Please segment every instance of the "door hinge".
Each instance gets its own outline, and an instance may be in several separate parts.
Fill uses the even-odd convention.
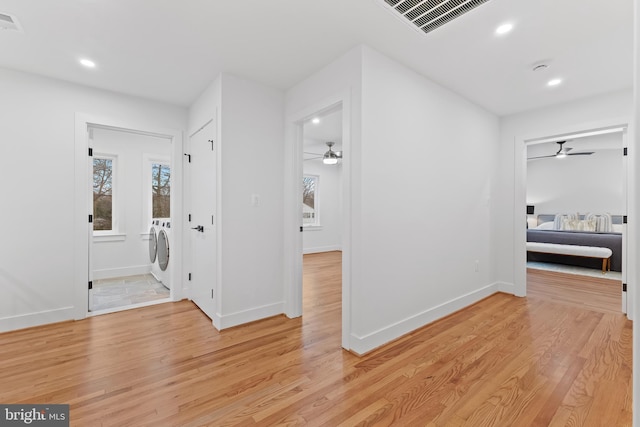
[[[623,150],[623,156],[627,156],[628,154],[628,147],[624,147]]]
[[[93,216],[94,215],[90,214],[88,216],[88,221],[89,223],[93,223]]]
[[[89,147],[88,150],[88,154],[91,158],[93,155],[93,148]]]
[[[191,214],[188,214],[188,222],[191,222],[192,218],[191,220]]]
[[[211,140],[207,140],[211,143],[211,150],[214,151],[214,140],[210,139]]]
[[[624,215],[622,221],[623,224],[627,224],[628,223],[628,219],[627,215]]]
[[[191,281],[192,279],[192,273],[188,273],[188,280]]]
[[[184,153],[184,156],[186,156],[188,160],[188,163],[191,163],[191,155],[186,153]]]
[[[211,291],[211,299],[214,299],[214,292],[212,288]]]
[[[88,281],[88,289],[91,290],[92,290],[93,286],[93,282],[92,281]]]
[[[300,232],[303,232],[303,226],[300,226]]]
[[[627,285],[628,284],[624,283],[622,285],[623,290],[622,288],[623,292],[627,292]]]

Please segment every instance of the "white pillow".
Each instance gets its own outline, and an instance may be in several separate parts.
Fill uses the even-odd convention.
[[[553,229],[558,230],[563,230],[563,222],[565,219],[572,220],[577,220],[579,219],[579,215],[580,214],[577,213],[573,214],[556,214],[554,220],[554,225]]]
[[[611,232],[611,228],[612,222],[611,215],[607,213],[605,214],[597,214],[587,213],[584,218],[587,220],[596,219],[596,232],[602,232],[606,233]]]
[[[569,219],[564,219],[562,223],[562,230],[571,231],[581,231],[596,232],[596,219],[585,220]]]
[[[535,229],[544,230],[553,230],[554,228],[554,222],[552,221],[548,221],[550,222],[544,222],[535,227]]]

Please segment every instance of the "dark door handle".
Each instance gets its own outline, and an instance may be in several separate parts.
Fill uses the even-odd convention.
[[[195,227],[192,227],[192,229],[193,229],[200,232],[204,232],[204,226],[200,225],[199,225]]]

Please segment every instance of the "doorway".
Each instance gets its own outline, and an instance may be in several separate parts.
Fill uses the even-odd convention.
[[[182,136],[180,131],[162,128],[151,128],[139,123],[78,113],[75,122],[75,202],[74,263],[77,267],[74,274],[75,319],[169,301],[182,300],[182,265],[181,261],[182,249],[182,164],[174,159],[183,157]],[[91,310],[89,304],[94,295],[93,283],[110,278],[146,275],[138,281],[148,281],[167,288],[146,274],[151,272],[150,250],[153,243],[151,229],[154,198],[151,188],[153,180],[152,173],[154,164],[162,176],[162,184],[170,188],[170,196],[164,198],[166,203],[168,199],[170,220],[165,222],[164,237],[156,236],[156,244],[165,244],[168,261],[165,280],[169,283],[168,296],[152,300],[140,301],[130,300],[122,305]],[[111,228],[103,217],[98,222],[104,230],[94,230],[94,157],[111,160],[95,166],[111,168],[111,190],[102,193],[110,196],[111,222]],[[123,254],[114,255],[112,248],[129,244],[136,247],[131,254],[133,261],[128,264],[101,260],[94,246],[102,245],[100,251],[108,253],[111,261]],[[127,165],[137,170],[138,179],[125,179]],[[107,135],[114,140],[94,147],[95,139]],[[126,211],[127,205],[138,207],[136,216],[130,216]],[[137,145],[130,142],[139,139],[151,145]],[[158,144],[164,144],[164,152],[158,153],[156,149]],[[131,158],[126,150],[138,152]],[[159,196],[163,196],[163,189],[157,188]],[[124,289],[132,283],[120,283]],[[99,242],[94,243],[95,231]],[[123,151],[115,150],[118,145]]]
[[[172,162],[171,143],[170,139],[114,128],[92,125],[88,127],[90,153],[92,225],[89,248],[89,312],[99,314],[162,302],[170,301],[171,272],[174,261],[170,257],[172,246],[171,211],[171,166]]]
[[[516,232],[516,254],[523,257],[516,256],[516,289],[521,296],[530,295],[604,311],[627,312],[626,259],[626,224],[628,176],[623,148],[626,144],[626,124],[605,127],[524,141],[522,158],[516,149],[516,201],[522,195],[520,209],[516,203],[516,210],[521,210],[523,220],[526,200],[526,237]],[[611,252],[610,264],[611,268],[599,258],[588,256],[577,257],[561,254],[550,254],[534,246],[575,245]],[[525,249],[525,242],[534,242],[529,250]],[[522,187],[517,186],[519,175],[523,178]],[[518,166],[522,166],[522,174],[517,173]],[[520,244],[523,250],[517,249]]]
[[[318,113],[304,122],[302,143],[303,147],[302,210],[301,214],[303,231],[302,235],[303,259],[303,302],[306,313],[330,310],[328,314],[335,318],[335,311],[341,312],[342,243],[341,239],[342,229],[342,163],[343,143],[342,108],[340,104],[332,108]]]
[[[285,199],[285,314],[291,318],[303,316],[303,274],[304,234],[315,233],[319,231],[304,231],[303,220],[303,195],[304,159],[304,130],[307,123],[313,124],[313,119],[334,113],[340,117],[341,125],[342,159],[338,160],[340,171],[340,242],[341,251],[340,274],[341,326],[341,347],[350,350],[351,276],[351,157],[350,139],[351,135],[351,102],[349,93],[342,93],[328,98],[321,102],[301,110],[287,118],[285,159],[286,169],[285,181],[286,185]],[[320,147],[315,150],[308,150],[308,157],[317,157],[319,153],[323,155],[330,149],[325,143],[334,141],[320,141]],[[320,222],[322,223],[323,207],[320,199]],[[331,244],[326,244],[325,249],[330,248]],[[319,186],[323,185],[321,180]]]

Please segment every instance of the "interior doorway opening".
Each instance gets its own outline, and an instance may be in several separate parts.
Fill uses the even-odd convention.
[[[174,187],[172,138],[120,128],[93,124],[88,126],[90,202],[89,261],[88,311],[91,315],[102,314],[154,304],[172,301],[172,269],[177,260],[172,257],[173,248],[172,208],[176,205],[171,194]]]
[[[328,316],[332,319],[340,318],[342,311],[342,254],[343,206],[343,140],[342,105],[338,104],[328,109],[318,112],[302,122],[302,210],[300,214],[302,226],[303,278],[303,315],[313,313],[314,318],[318,319],[322,316]]]
[[[626,268],[627,167],[624,153],[626,128],[616,127],[591,132],[581,132],[537,140],[525,144],[526,159],[524,172],[526,205],[526,271],[524,281],[527,295],[606,312],[627,313]]]
[[[303,209],[302,197],[304,152],[304,124],[320,115],[339,110],[342,124],[342,159],[337,161],[341,164],[341,251],[340,294],[341,315],[339,331],[335,331],[336,336],[341,336],[341,347],[350,351],[351,321],[351,171],[351,94],[347,91],[332,95],[319,102],[309,105],[287,116],[285,147],[285,183],[287,190],[285,194],[285,268],[284,305],[286,317],[293,318],[303,316],[303,241],[304,227],[302,223]],[[325,154],[329,147],[325,143],[326,150],[318,151]]]

